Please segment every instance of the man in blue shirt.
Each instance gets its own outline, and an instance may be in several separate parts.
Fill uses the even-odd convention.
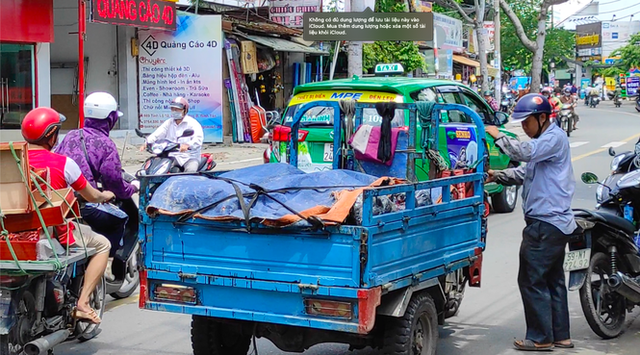
[[[550,121],[549,116],[552,111],[549,101],[539,94],[527,94],[518,101],[512,115],[512,122],[521,122],[524,132],[533,140],[522,142],[504,135],[494,126],[487,126],[485,131],[495,139],[495,144],[505,152],[512,160],[527,163],[518,167],[501,171],[489,171],[489,180],[506,185],[523,185],[523,207],[526,224],[520,250],[520,265],[518,282],[524,306],[527,330],[525,339],[513,342],[518,350],[548,351],[554,348],[574,348],[571,340],[567,294],[563,265],[566,245],[570,236],[577,228],[571,208],[571,203],[575,187],[575,183],[568,140],[565,132]]]

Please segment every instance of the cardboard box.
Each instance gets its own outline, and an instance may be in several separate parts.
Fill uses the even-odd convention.
[[[43,169],[36,169],[31,166],[32,176],[37,175],[35,178],[36,183],[40,185],[40,190],[32,180],[31,182],[31,191],[36,201],[37,206],[41,206],[51,199],[52,196],[50,187],[50,170],[48,167]],[[44,192],[44,197],[40,191]],[[45,182],[41,181],[44,180]]]
[[[54,190],[51,194],[51,204],[47,203],[39,208],[46,226],[58,226],[66,223],[68,218],[72,218],[76,215],[80,216],[79,206],[77,199],[72,188],[64,188],[66,189]],[[36,229],[42,227],[38,214],[34,211],[27,213],[6,215],[4,221],[5,227],[8,231],[13,233]]]
[[[30,189],[30,184],[26,184],[23,178],[15,158],[12,153],[9,143],[0,143],[0,207],[4,215],[28,213],[34,209],[29,193]],[[13,142],[13,148],[20,161],[20,165],[27,179],[30,169],[28,159],[27,142]]]
[[[257,60],[257,51],[255,43],[252,41],[241,41],[242,70],[244,74],[253,74],[259,72]]]

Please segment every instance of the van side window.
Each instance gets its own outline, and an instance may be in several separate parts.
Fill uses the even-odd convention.
[[[480,99],[470,92],[464,90],[462,93],[465,102],[463,103],[467,106],[477,112],[482,119],[485,124],[495,125],[494,113],[490,110],[488,105],[481,101],[483,99]],[[469,123],[473,123],[472,119],[465,114],[465,118],[468,119]]]
[[[433,88],[425,88],[418,91],[416,91],[410,94],[410,98],[411,97],[413,101],[435,101],[437,96],[437,94]]]
[[[457,110],[453,110],[451,111],[447,111],[448,121],[451,123],[470,123],[473,121],[463,113]],[[442,92],[440,93],[445,103],[450,104],[465,104],[460,101],[460,96],[458,92]]]

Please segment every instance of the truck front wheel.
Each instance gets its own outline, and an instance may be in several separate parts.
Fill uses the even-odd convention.
[[[250,345],[251,335],[244,335],[239,327],[218,323],[213,318],[198,316],[192,316],[191,335],[193,354],[196,355],[247,355]]]
[[[384,352],[385,355],[435,355],[436,351],[438,336],[438,328],[437,312],[435,304],[430,295],[426,293],[414,294],[406,310],[405,315],[401,318],[387,318],[385,323]]]

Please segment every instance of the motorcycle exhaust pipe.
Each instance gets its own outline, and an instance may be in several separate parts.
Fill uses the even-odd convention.
[[[640,284],[633,279],[625,275],[621,272],[617,272],[608,278],[607,283],[611,290],[616,292],[623,296],[629,300],[635,303],[640,303]]]
[[[55,332],[46,336],[39,338],[33,341],[26,344],[24,348],[24,353],[27,355],[45,355],[51,349],[57,345],[63,342],[70,336],[70,332],[66,329],[62,329]]]

